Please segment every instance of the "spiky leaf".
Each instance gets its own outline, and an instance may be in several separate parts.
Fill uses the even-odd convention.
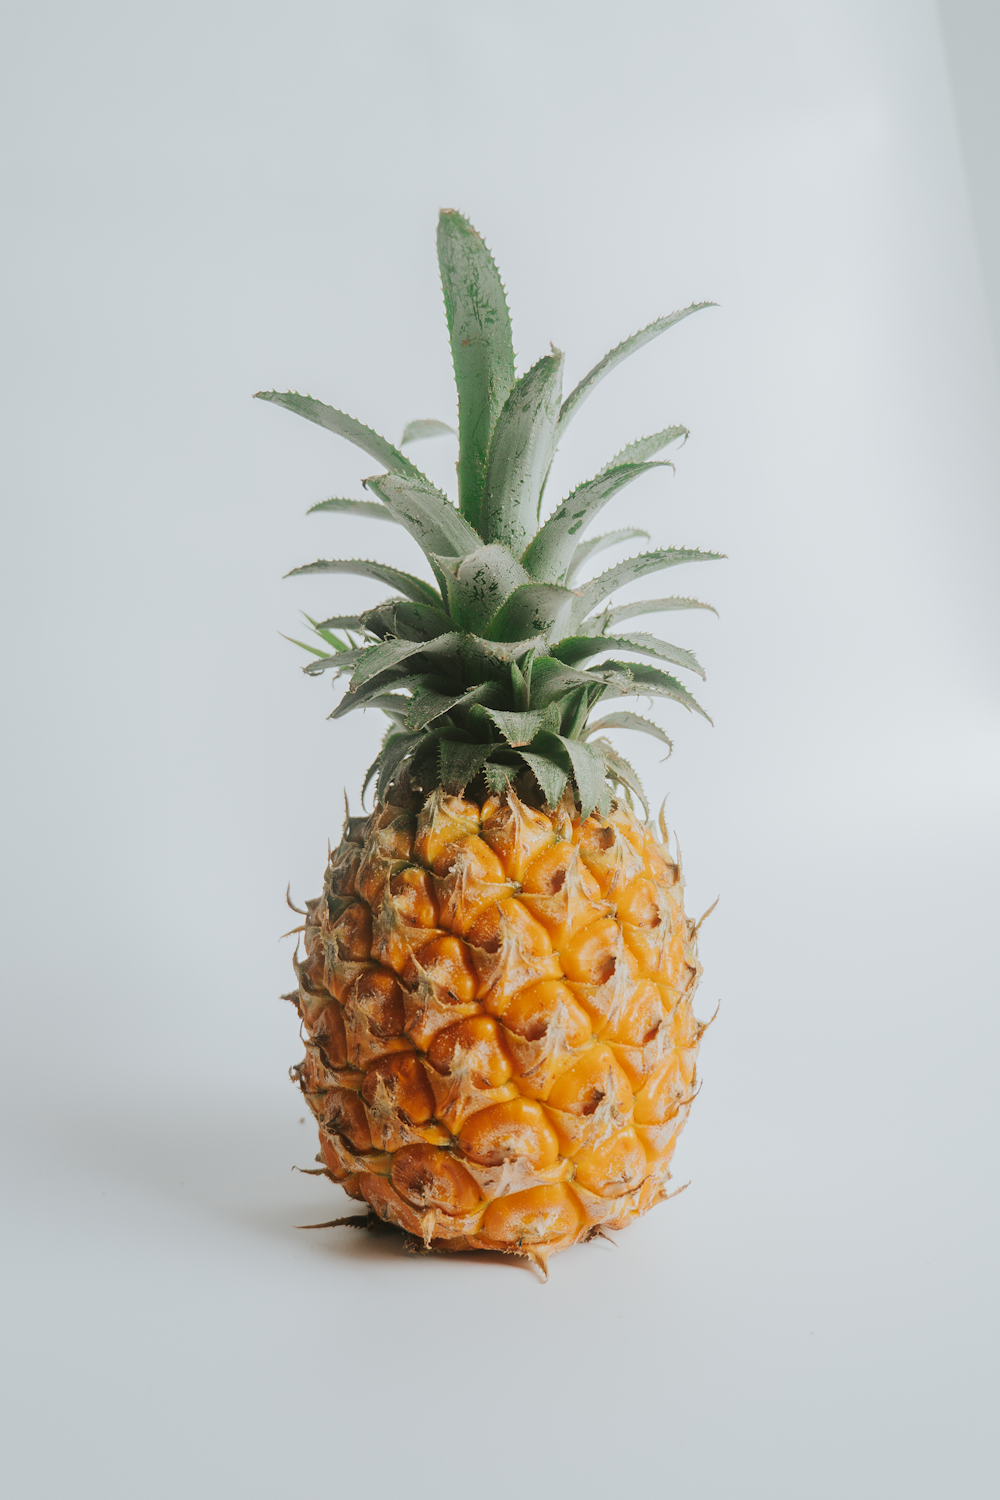
[[[517,752],[534,774],[547,804],[553,809],[558,805],[569,779],[568,762],[565,768],[549,754],[523,749]]]
[[[606,730],[620,728],[642,732],[658,740],[673,750],[673,742],[658,724],[630,711],[624,710],[614,712],[587,726],[587,738]]]
[[[562,404],[557,431],[557,442],[561,439],[566,427],[583,402],[601,380],[626,358],[649,342],[693,313],[715,304],[707,302],[693,304],[654,321],[613,348],[582,379]]]
[[[600,742],[593,747],[598,750],[604,761],[607,775],[624,786],[638,797],[648,818],[649,805],[647,796],[640,778],[632,765],[606,742]]]
[[[559,585],[527,583],[520,586],[512,593],[485,627],[486,637],[497,640],[519,639],[537,633],[547,638],[560,634],[569,616],[576,595]]]
[[[348,693],[328,717],[333,720],[340,719],[350,712],[372,708],[384,713],[401,728],[405,727],[406,719],[410,706],[410,699],[403,694],[384,691],[378,691],[365,696]]]
[[[687,439],[690,434],[687,428],[676,425],[639,439],[628,445],[611,459],[599,472],[603,473],[624,463],[641,462],[647,461],[664,448],[679,438]]]
[[[485,763],[482,769],[488,790],[495,795],[502,795],[509,786],[514,777],[516,768],[504,762],[500,762],[493,758]]]
[[[537,735],[530,750],[520,752],[531,765],[529,756],[538,757],[552,766],[568,767],[577,791],[583,817],[596,809],[606,815],[610,805],[610,792],[604,776],[604,763],[598,751],[584,741],[571,739],[543,728]],[[532,764],[547,801],[553,806],[553,800]]]
[[[605,776],[605,763],[599,751],[583,740],[559,736],[569,757],[581,807],[581,815],[586,816],[593,811],[597,811],[605,817],[610,809],[610,791]]]
[[[497,419],[490,445],[482,507],[477,529],[488,542],[500,542],[519,558],[534,533],[541,489],[553,455],[561,389],[563,355],[555,351],[539,360],[512,388]]]
[[[553,728],[558,726],[558,715],[552,704],[549,708],[524,711],[504,711],[487,708],[489,717],[499,730],[508,744],[515,749],[530,745],[537,734],[545,727]]]
[[[407,424],[400,441],[400,448],[410,443],[448,434],[455,435],[455,429],[447,424],[435,419],[418,419]]]
[[[370,635],[385,636],[398,636],[405,641],[428,641],[439,635],[445,635],[451,628],[451,621],[441,607],[435,609],[431,604],[417,604],[411,599],[383,599],[382,603],[362,611],[360,617],[362,629]]]
[[[373,704],[389,693],[415,692],[425,687],[440,688],[448,686],[442,679],[432,674],[419,672],[411,674],[390,673],[380,675],[357,687],[350,687],[329,717],[336,719]],[[408,713],[411,698],[400,699]]]
[[[446,791],[461,794],[470,781],[482,770],[490,751],[489,745],[462,742],[442,737],[438,747],[440,781]]]
[[[579,686],[607,691],[610,683],[610,674],[600,675],[582,672],[567,666],[551,656],[537,657],[533,664],[531,686],[531,708],[542,708],[564,697]],[[603,673],[608,664],[604,664]]]
[[[393,517],[413,536],[429,559],[438,554],[462,556],[481,546],[480,538],[442,492],[425,480],[387,474],[368,478],[364,482],[365,486],[376,494]]]
[[[367,577],[387,584],[416,602],[441,607],[441,597],[431,585],[418,578],[377,561],[352,559],[339,560],[318,560],[312,564],[292,569],[285,577],[292,577],[313,574],[335,574]]]
[[[717,614],[713,606],[688,597],[673,596],[652,600],[644,600],[620,606],[610,607],[585,622],[585,627],[591,634],[598,630],[604,631],[626,620],[647,614],[695,609],[708,610]]]
[[[515,662],[545,648],[544,639],[539,636],[517,641],[492,641],[466,632],[461,635],[458,653],[458,659],[463,675],[467,678],[479,679],[489,677],[497,681],[509,682],[510,665]]]
[[[301,416],[346,439],[365,451],[386,469],[397,474],[421,477],[418,468],[387,440],[356,419],[309,396],[303,396],[295,392],[255,392],[255,398],[270,402]]]
[[[551,648],[552,655],[570,665],[580,665],[606,650],[623,650],[630,653],[652,656],[692,671],[704,678],[705,674],[693,653],[687,650],[662,641],[651,635],[639,631],[626,636],[575,636],[566,638]]]
[[[572,585],[583,567],[591,557],[632,540],[650,540],[650,534],[644,530],[635,528],[624,528],[587,539],[579,544],[573,553],[565,579],[567,586]]]
[[[460,213],[444,209],[439,216],[437,250],[458,395],[459,415],[459,446],[458,479],[461,514],[478,530],[488,451],[493,428],[516,377],[510,322],[503,286],[491,255],[480,235]]]
[[[581,620],[614,591],[653,573],[686,563],[721,559],[722,555],[688,548],[669,548],[652,551],[624,560],[578,587],[578,601],[573,610],[573,621]]]
[[[529,574],[505,547],[495,544],[479,547],[464,556],[438,556],[434,559],[445,576],[450,614],[457,627],[482,633],[504,602],[522,584],[532,582]]]
[[[331,497],[310,507],[306,514],[325,512],[344,514],[351,514],[366,518],[392,522],[395,518],[385,506],[375,501],[356,500],[351,498]]]
[[[627,686],[623,688],[615,686],[609,688],[609,697],[622,694],[664,697],[680,703],[685,707],[698,713],[711,723],[709,716],[683,685],[671,675],[642,662],[626,663],[613,660],[601,664],[597,670],[600,674],[610,670],[617,680],[630,679]]]
[[[318,632],[341,629],[360,631],[364,628],[362,616],[334,616],[319,622],[310,622]]]
[[[533,576],[543,581],[556,582],[563,580],[583,533],[591,522],[617,493],[632,481],[653,468],[664,467],[660,462],[622,465],[588,481],[576,489],[550,516],[525,552],[523,559],[524,565]]]
[[[381,753],[376,793],[379,800],[383,801],[390,786],[406,764],[420,748],[435,743],[437,737],[426,732],[404,732],[388,736]]]
[[[325,661],[332,662],[333,659],[329,657],[327,653],[307,643],[302,642],[294,638],[281,634],[283,638],[296,645],[310,654]],[[336,650],[340,650],[345,649],[337,642]]]
[[[389,640],[362,648],[351,681],[352,690],[356,690],[382,673],[392,671],[418,654],[424,654],[436,647],[446,655],[457,648],[458,640],[456,635],[438,637],[432,642],[421,641]]]

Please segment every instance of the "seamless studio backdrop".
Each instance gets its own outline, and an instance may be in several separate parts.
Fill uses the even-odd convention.
[[[681,1493],[695,1498],[994,1494],[996,922],[998,798],[996,364],[941,34],[928,0],[786,0],[626,3],[98,4],[11,11],[4,54],[5,350],[3,1113],[7,1193],[2,1471],[14,1496],[277,1497],[292,1485],[337,1494]],[[675,755],[621,739],[682,841],[692,912],[722,900],[703,932],[702,1017],[723,1005],[701,1051],[703,1088],[676,1156],[675,1181],[693,1186],[619,1239],[559,1256],[545,1288],[521,1265],[404,1257],[392,1243],[294,1228],[347,1210],[337,1189],[289,1171],[316,1150],[285,1069],[298,1058],[283,894],[310,895],[382,732],[374,713],[330,726],[331,684],[301,676],[300,616],[363,607],[376,585],[281,576],[318,556],[375,556],[414,567],[408,539],[305,509],[329,494],[356,494],[371,461],[331,435],[249,398],[259,388],[306,390],[396,438],[411,418],[454,419],[454,398],[433,241],[438,207],[464,211],[491,244],[507,286],[521,370],[554,343],[567,352],[569,384],[634,328],[697,298],[719,302],[637,355],[595,395],[557,462],[560,495],[633,438],[674,421],[692,429],[674,477],[644,476],[615,512],[662,542],[724,550],[730,560],[676,577],[721,613],[683,619],[681,638],[707,664],[709,725],[666,707]],[[443,439],[420,453],[435,480],[449,484],[455,457]]]

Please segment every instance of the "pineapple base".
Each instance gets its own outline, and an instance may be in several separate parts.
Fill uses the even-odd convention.
[[[305,1034],[306,1056],[291,1072],[318,1122],[321,1170],[380,1218],[437,1251],[484,1250],[526,1256],[544,1271],[550,1255],[608,1229],[621,1229],[669,1195],[670,1161],[695,1093],[697,1052],[705,1025],[695,1019],[691,1004],[701,971],[696,952],[697,925],[685,916],[680,860],[621,803],[605,818],[576,816],[565,805],[552,813],[527,805],[512,790],[476,801],[436,790],[425,799],[397,791],[366,820],[349,818],[341,845],[330,855],[321,897],[307,903],[304,958],[296,954],[297,990],[292,994]]]

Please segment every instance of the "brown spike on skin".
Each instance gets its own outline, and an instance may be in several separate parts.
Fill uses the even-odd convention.
[[[606,1228],[622,1228],[668,1195],[669,1163],[697,1087],[696,1058],[704,1026],[693,1017],[692,1002],[699,974],[696,925],[685,917],[680,869],[658,840],[623,806],[582,820],[529,807],[512,792],[478,803],[437,791],[416,815],[395,802],[382,807],[331,854],[322,899],[307,904],[305,955],[294,960],[307,1055],[293,1073],[319,1125],[321,1160],[328,1175],[419,1248],[498,1251],[527,1257],[543,1271],[551,1255]]]

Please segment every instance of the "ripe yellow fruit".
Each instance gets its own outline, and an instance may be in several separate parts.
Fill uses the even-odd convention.
[[[438,789],[425,798],[384,802],[367,821],[349,819],[343,841],[330,857],[322,896],[308,904],[295,999],[306,1035],[306,1058],[293,1072],[319,1125],[320,1159],[328,1176],[381,1217],[438,1250],[490,1250],[527,1256],[544,1270],[550,1255],[607,1228],[620,1229],[667,1195],[671,1158],[695,1091],[697,1054],[704,1025],[693,1016],[692,1000],[699,977],[695,924],[684,915],[681,870],[665,845],[619,801],[606,816],[579,817],[569,798],[552,813],[524,803],[511,788],[480,803]]]

